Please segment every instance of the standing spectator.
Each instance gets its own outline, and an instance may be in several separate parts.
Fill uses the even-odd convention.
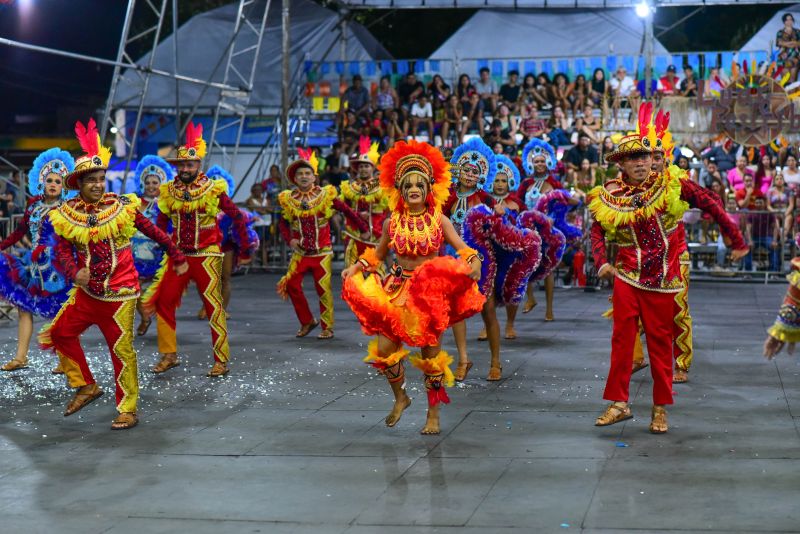
[[[578,138],[578,143],[565,153],[563,160],[567,167],[568,172],[573,174],[580,169],[581,162],[585,159],[589,161],[592,173],[599,164],[599,155],[597,149],[591,145],[590,139],[587,135],[582,133]],[[574,183],[574,177],[570,180]]]
[[[666,74],[659,79],[661,86],[662,94],[666,96],[673,96],[679,93],[680,89],[680,78],[676,75],[677,70],[675,65],[669,65],[667,68]]]
[[[284,188],[282,185],[282,174],[280,168],[277,164],[272,164],[269,169],[269,176],[261,182],[262,188],[266,199],[269,201],[270,205],[276,205],[278,195]]]
[[[736,154],[739,147],[731,139],[726,138],[722,143],[714,147],[703,155],[706,158],[713,156],[715,159],[718,167],[721,172],[725,173],[736,166]]]
[[[424,93],[424,88],[423,83],[417,80],[415,73],[411,72],[406,75],[404,80],[400,83],[398,93],[401,108],[403,111],[404,115],[403,119],[406,120],[412,105],[420,95]]]
[[[626,105],[633,111],[638,109],[639,105],[639,94],[631,77],[627,75],[627,72],[624,66],[619,66],[615,75],[610,81],[610,88],[613,101],[612,108],[613,106],[614,119],[616,119],[618,110]]]
[[[389,110],[398,108],[400,104],[399,98],[397,93],[391,85],[391,81],[389,75],[385,75],[381,77],[378,90],[375,95],[373,106],[376,110],[383,110],[385,114]]]
[[[789,205],[789,195],[790,193],[786,186],[782,173],[778,171],[774,178],[771,186],[767,192],[766,196],[767,202],[767,210],[776,212],[784,213]]]
[[[251,186],[251,193],[245,204],[246,209],[254,214],[253,227],[259,237],[259,246],[262,266],[267,266],[267,231],[271,225],[272,221],[270,200],[265,196],[263,187],[260,183],[256,183]]]
[[[462,128],[464,115],[461,103],[455,94],[451,94],[446,104],[444,116],[441,128],[441,136],[444,146],[453,146],[461,144],[463,137]],[[455,137],[455,144],[449,142],[451,132]]]
[[[589,87],[583,74],[578,74],[574,81],[572,95],[572,107],[573,115],[577,115],[579,111],[583,109],[587,102],[590,102],[589,97]]]
[[[794,191],[798,191],[800,188],[800,170],[798,170],[798,163],[797,159],[793,154],[789,154],[786,158],[784,168],[782,169],[782,173],[787,186]]]
[[[711,197],[725,210],[725,203],[723,199],[725,195],[725,190],[723,182],[714,178],[707,189],[712,193]],[[701,232],[699,238],[700,244],[705,244],[710,240],[709,231],[713,222],[713,218],[709,213],[704,211],[701,216]],[[717,263],[721,266],[724,262],[724,248],[721,260],[718,253]],[[735,203],[733,207],[735,210]]]
[[[326,171],[324,178],[330,184],[338,187],[341,181],[348,178],[349,160],[348,156],[343,150],[343,145],[339,141],[333,144],[331,153],[325,157],[326,165]]]
[[[369,91],[363,85],[362,77],[359,74],[352,77],[352,84],[345,92],[342,99],[342,102],[345,109],[354,113],[357,118],[361,118],[368,119],[370,110],[370,100]]]
[[[536,104],[533,103],[525,105],[520,126],[520,130],[526,142],[534,138],[541,138],[546,129],[546,124],[544,120],[539,118]]]
[[[793,15],[789,13],[785,13],[782,17],[783,27],[777,32],[775,42],[777,47],[779,48],[778,59],[784,67],[790,71],[791,75],[790,81],[794,81],[797,77],[798,65],[798,58],[800,55],[800,36],[797,31],[793,26],[794,20]]]
[[[715,179],[724,185],[724,189],[728,189],[728,184],[724,174],[719,170],[716,158],[717,157],[711,156],[703,160],[705,163],[705,167],[700,171],[699,180],[700,185],[709,188]]]
[[[760,189],[762,193],[766,194],[772,184],[776,171],[772,156],[766,152],[760,158],[755,174],[755,181],[756,187]]]
[[[684,79],[680,83],[680,95],[686,97],[697,97],[697,86],[693,69],[691,65],[684,65]]]
[[[433,112],[431,103],[428,99],[426,94],[422,93],[412,105],[410,113],[411,119],[411,134],[413,138],[417,136],[419,124],[423,123],[426,127],[428,134],[429,141],[433,144],[434,138],[434,131]]]
[[[497,101],[499,97],[499,92],[496,82],[491,78],[489,69],[484,67],[479,70],[479,80],[475,83],[475,88],[480,97],[484,109],[489,111],[490,113],[494,113],[497,105]]]
[[[524,78],[520,94],[520,100],[523,110],[525,105],[531,104],[535,104],[538,108],[547,103],[546,98],[542,97],[537,88],[537,83],[536,78],[532,73],[527,73]]]
[[[704,87],[704,94],[707,96],[712,96],[716,93],[717,95],[724,87],[724,82],[720,76],[719,67],[715,66],[711,66],[709,70],[708,78]]]
[[[605,77],[605,71],[601,68],[596,68],[593,73],[591,83],[589,89],[589,96],[596,106],[604,106],[607,94],[609,93],[609,85]]]
[[[515,70],[511,70],[508,75],[508,82],[502,85],[499,92],[500,102],[506,105],[512,113],[517,113],[519,109],[519,103],[521,92],[521,87],[518,82],[519,73]]]
[[[428,92],[429,92],[431,101],[434,111],[443,109],[451,93],[451,89],[444,81],[442,77],[438,74],[436,74],[429,85]]]
[[[736,158],[736,166],[727,172],[727,181],[731,189],[738,191],[745,188],[745,179],[748,175],[754,181],[753,172],[747,168],[747,156],[741,155]]]
[[[572,88],[567,77],[564,73],[557,73],[553,79],[553,83],[550,87],[550,101],[554,107],[559,106],[564,110],[569,110],[571,107],[570,98],[572,94]]]

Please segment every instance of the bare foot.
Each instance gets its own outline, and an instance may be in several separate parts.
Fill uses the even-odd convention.
[[[550,311],[546,311],[544,321],[546,322],[550,322],[554,321],[554,315],[551,309]]]
[[[514,326],[510,326],[506,326],[505,333],[505,339],[510,340],[517,339],[517,334]]]
[[[420,433],[424,435],[436,435],[440,433],[440,429],[439,412],[438,406],[433,407],[429,407],[427,414],[427,418],[426,423]]]
[[[393,427],[398,423],[403,413],[411,404],[411,399],[404,393],[402,398],[396,400],[390,414],[385,419],[385,423],[387,427]]]

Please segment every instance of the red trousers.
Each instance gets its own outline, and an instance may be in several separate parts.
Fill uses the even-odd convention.
[[[333,316],[333,298],[331,286],[331,271],[332,253],[318,256],[303,256],[294,252],[286,274],[279,283],[279,292],[285,291],[292,303],[299,321],[303,326],[313,321],[314,317],[304,294],[302,284],[305,273],[310,272],[314,281],[314,286],[319,297],[320,321],[323,329],[333,328],[334,321]]]
[[[172,258],[167,259],[166,267],[158,276],[146,295],[145,308],[151,310],[154,306],[157,317],[159,351],[163,354],[178,352],[176,334],[176,310],[180,306],[182,295],[190,282],[194,281],[206,312],[211,333],[214,357],[217,362],[227,362],[229,358],[229,346],[225,311],[222,304],[221,289],[222,256],[187,256],[188,271],[180,276],[174,271]]]
[[[639,289],[617,278],[614,283],[613,298],[613,323],[611,363],[603,397],[607,400],[627,402],[629,398],[629,388],[632,371],[631,356],[634,351],[634,344],[639,332],[639,322],[640,318],[645,333],[650,361],[650,367],[654,383],[653,390],[653,403],[657,405],[672,404],[672,372],[673,360],[672,351],[675,299],[675,293],[663,293]]]
[[[136,412],[139,388],[138,383],[136,354],[132,342],[136,303],[135,299],[121,301],[104,301],[94,298],[81,289],[76,288],[74,293],[65,303],[53,321],[43,329],[39,336],[40,345],[44,349],[54,349],[59,358],[69,386],[75,388],[96,383],[79,340],[80,335],[92,325],[98,326],[106,340],[112,360],[116,385],[116,401],[118,412]]]

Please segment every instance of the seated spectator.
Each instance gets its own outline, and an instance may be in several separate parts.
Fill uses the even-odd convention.
[[[583,158],[580,163],[578,168],[572,173],[568,172],[565,181],[565,187],[573,187],[578,188],[579,185],[593,184],[595,179],[595,172],[588,158]]]
[[[613,116],[616,120],[617,112],[621,107],[627,106],[632,110],[638,110],[640,95],[635,86],[633,79],[628,75],[624,66],[619,66],[615,75],[610,81],[610,89],[612,97]]]
[[[703,158],[707,158],[712,156],[716,159],[717,166],[721,172],[726,173],[736,165],[736,154],[739,147],[731,139],[727,138],[721,143],[703,154]]]
[[[543,110],[547,110],[552,108],[552,104],[550,102],[550,92],[551,82],[548,75],[545,73],[538,73],[536,80],[536,89],[540,96],[544,101],[540,107]]]
[[[771,185],[766,194],[767,204],[767,210],[777,212],[784,213],[789,205],[789,198],[790,192],[786,186],[782,173],[778,171],[775,176]]]
[[[579,170],[582,161],[585,159],[589,161],[592,173],[599,163],[599,155],[597,149],[592,145],[589,137],[585,133],[580,133],[578,139],[578,144],[574,146],[565,153],[563,160],[567,167],[568,171],[575,172]]]
[[[491,146],[492,152],[497,155],[501,155],[505,153],[505,147],[503,144],[498,141],[495,141]]]
[[[353,112],[357,118],[363,118],[368,119],[370,111],[370,99],[369,92],[363,84],[362,78],[359,74],[352,77],[352,84],[345,92],[341,100],[342,105],[345,110]]]
[[[377,110],[383,110],[385,114],[388,110],[398,108],[400,104],[399,98],[397,93],[391,85],[391,81],[389,75],[385,75],[380,78],[379,87],[374,97],[373,108]]]
[[[403,121],[402,117],[398,110],[394,109],[389,111],[389,116],[386,127],[387,147],[391,148],[394,144],[397,141],[406,139],[408,130],[408,126],[407,122]]]
[[[537,82],[536,78],[532,73],[527,73],[524,78],[520,93],[520,98],[521,108],[524,109],[526,105],[535,104],[539,108],[545,104],[547,104],[547,99],[541,95],[537,88]]]
[[[514,138],[518,130],[517,121],[515,116],[511,114],[509,107],[503,102],[498,108],[495,118],[501,122],[502,130],[503,132],[508,134],[512,138]]]
[[[512,113],[517,113],[519,109],[519,104],[522,87],[519,85],[518,80],[519,73],[515,70],[510,70],[508,76],[508,82],[501,86],[499,92],[499,98],[501,103],[506,105]]]
[[[404,80],[399,84],[398,94],[400,101],[400,106],[404,114],[404,120],[407,120],[412,105],[420,95],[424,93],[424,88],[423,83],[417,80],[415,73],[411,72],[406,75]]]
[[[520,125],[520,130],[526,142],[533,138],[537,138],[541,139],[546,129],[546,122],[538,117],[538,110],[536,104],[527,104],[524,108]]]
[[[330,184],[338,187],[342,180],[348,179],[349,161],[347,154],[343,150],[343,145],[339,141],[333,144],[331,153],[325,157],[326,165],[326,171],[323,177]]]
[[[744,177],[744,183],[742,188],[735,190],[735,195],[736,203],[739,209],[744,210],[746,209],[751,210],[755,209],[755,201],[759,198],[764,199],[764,195],[754,186],[754,178],[752,174],[746,174]]]
[[[710,187],[713,181],[717,180],[724,185],[724,189],[728,189],[728,184],[724,174],[719,170],[715,156],[712,156],[704,159],[705,167],[699,173],[699,184],[705,187]]]
[[[791,75],[790,81],[794,81],[797,77],[798,65],[798,60],[800,57],[800,35],[797,30],[793,27],[794,19],[792,13],[786,13],[782,15],[783,27],[776,33],[775,45],[779,48],[778,55],[779,64],[790,71]]]
[[[433,145],[434,137],[434,131],[433,112],[431,103],[428,99],[427,95],[422,93],[412,105],[410,112],[411,128],[411,135],[416,138],[420,122],[425,125],[428,133],[429,140]]]
[[[594,111],[594,106],[591,100],[589,99],[583,109],[583,112],[578,114],[578,115],[583,117],[585,125],[590,128],[595,132],[601,129],[602,126],[600,118],[595,116]]]
[[[704,94],[707,96],[712,96],[715,94],[719,94],[725,86],[725,81],[721,78],[719,68],[716,66],[711,66],[709,70],[708,78],[704,86]]]
[[[505,147],[512,146],[510,147],[516,146],[515,139],[509,134],[503,131],[502,124],[499,119],[493,119],[490,130],[484,137],[484,142],[491,147],[495,143],[500,143]]]
[[[386,119],[383,109],[378,109],[373,112],[372,117],[369,123],[369,136],[373,141],[382,142],[386,135]]]
[[[570,140],[573,144],[577,143],[578,135],[582,133],[586,134],[589,137],[592,144],[596,144],[598,142],[595,131],[589,127],[585,125],[585,120],[582,116],[578,116],[575,120],[573,124],[570,134]]]
[[[741,155],[736,158],[736,167],[735,167],[727,172],[727,181],[730,187],[735,191],[738,191],[745,188],[745,177],[748,176],[754,181],[754,176],[752,171],[747,168],[747,156]]]
[[[459,77],[455,93],[463,108],[469,104],[470,96],[477,92],[471,82],[470,77],[466,74],[461,74]]]
[[[697,97],[697,86],[693,69],[691,65],[684,65],[684,79],[680,83],[680,95],[686,97]]]
[[[667,68],[666,74],[659,79],[662,94],[666,96],[673,96],[679,93],[680,89],[680,78],[676,75],[677,70],[675,65],[669,65]]]
[[[662,89],[661,87],[659,78],[655,77],[654,70],[651,69],[651,74],[650,89],[649,96],[646,90],[646,80],[644,76],[639,80],[637,82],[636,87],[639,94],[646,98],[651,97],[658,97],[661,93]]]
[[[463,141],[463,117],[464,113],[460,102],[458,98],[455,94],[451,94],[446,104],[441,129],[441,135],[442,141],[445,146],[455,146],[460,145]],[[454,143],[450,141],[451,134],[456,138]]]
[[[570,99],[572,95],[573,88],[569,82],[567,76],[563,73],[558,73],[553,77],[553,82],[550,86],[550,102],[555,107],[561,107],[562,110],[567,110],[571,109],[571,104]]]
[[[340,141],[342,142],[345,152],[350,153],[349,144],[353,142],[353,140],[358,138],[361,128],[361,124],[365,122],[362,118],[357,117],[355,113],[350,110],[346,110],[343,115],[343,119],[340,128]]]
[[[498,87],[495,81],[491,78],[489,69],[484,67],[479,70],[479,79],[475,84],[475,89],[479,95],[484,109],[491,113],[495,112],[499,95]]]
[[[548,120],[546,132],[550,139],[550,143],[555,147],[571,144],[568,134],[571,124],[565,115],[563,109],[559,106],[554,106],[552,117]]]
[[[466,118],[464,122],[463,134],[469,133],[471,131],[475,131],[482,135],[484,131],[483,106],[478,92],[472,92],[469,97],[467,104],[463,105],[464,115]]]
[[[798,170],[798,163],[797,159],[793,154],[789,154],[786,158],[784,167],[782,171],[783,176],[786,183],[789,188],[796,191],[800,188],[800,170]]]
[[[763,194],[766,194],[770,187],[774,178],[776,171],[772,156],[768,153],[764,153],[759,160],[755,174],[755,181],[756,187],[760,189]]]
[[[575,78],[573,85],[573,87],[571,99],[573,115],[577,115],[581,109],[582,111],[587,103],[592,101],[589,98],[589,86],[583,74],[578,74]]]
[[[434,111],[443,109],[451,93],[451,89],[444,81],[442,77],[438,74],[434,75],[432,80],[428,87],[428,91]]]
[[[616,148],[615,144],[610,136],[604,136],[601,146],[601,152],[599,161],[601,162],[602,166],[607,167],[608,165],[605,161],[605,156],[610,153],[614,151]]]
[[[597,106],[601,106],[605,104],[606,97],[609,93],[609,85],[605,77],[605,71],[601,68],[596,68],[593,73],[591,83],[589,89],[589,96],[592,102]]]

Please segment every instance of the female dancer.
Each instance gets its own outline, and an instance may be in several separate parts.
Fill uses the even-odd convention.
[[[441,349],[440,336],[448,327],[481,311],[485,300],[475,282],[481,275],[481,262],[476,251],[467,247],[448,218],[440,211],[449,194],[450,173],[440,152],[426,143],[400,141],[384,155],[380,164],[380,183],[389,198],[390,215],[376,249],[367,249],[354,265],[343,271],[343,297],[353,310],[367,335],[378,335],[370,344],[366,360],[387,377],[395,398],[394,407],[385,420],[386,426],[393,427],[411,402],[405,391],[403,359],[409,354],[402,344],[421,348],[421,356],[411,356],[410,363],[424,372],[428,401],[427,420],[421,434],[439,434],[439,402],[450,403],[444,387],[452,385],[453,375],[449,368],[452,358]],[[374,271],[388,255],[390,247],[395,253],[398,261],[382,281]],[[455,248],[460,259],[438,255],[444,242]],[[369,277],[357,276],[361,271],[374,272]]]
[[[140,212],[155,225],[159,213],[158,206],[158,200],[161,184],[174,179],[175,172],[172,166],[161,157],[153,155],[146,155],[138,164],[135,170],[134,181],[137,188],[136,193],[141,201]],[[152,280],[160,267],[163,256],[163,251],[158,244],[138,231],[131,239],[131,244],[134,257],[134,264],[139,276],[140,284]],[[145,336],[152,322],[152,317],[143,310],[141,297],[137,302],[137,310],[140,316],[140,322],[137,328],[137,336]]]
[[[62,203],[66,194],[63,184],[64,177],[74,169],[74,160],[70,154],[58,148],[52,148],[40,154],[35,160],[28,176],[28,191],[33,196],[18,226],[0,245],[1,251],[17,243],[30,233],[32,248],[19,257],[6,253],[0,254],[0,296],[18,308],[18,343],[15,357],[0,368],[3,372],[28,368],[28,351],[33,329],[33,314],[52,319],[65,301],[72,285],[52,260],[52,253],[55,242],[55,236],[47,214]],[[63,374],[59,364],[53,371],[54,374]]]

